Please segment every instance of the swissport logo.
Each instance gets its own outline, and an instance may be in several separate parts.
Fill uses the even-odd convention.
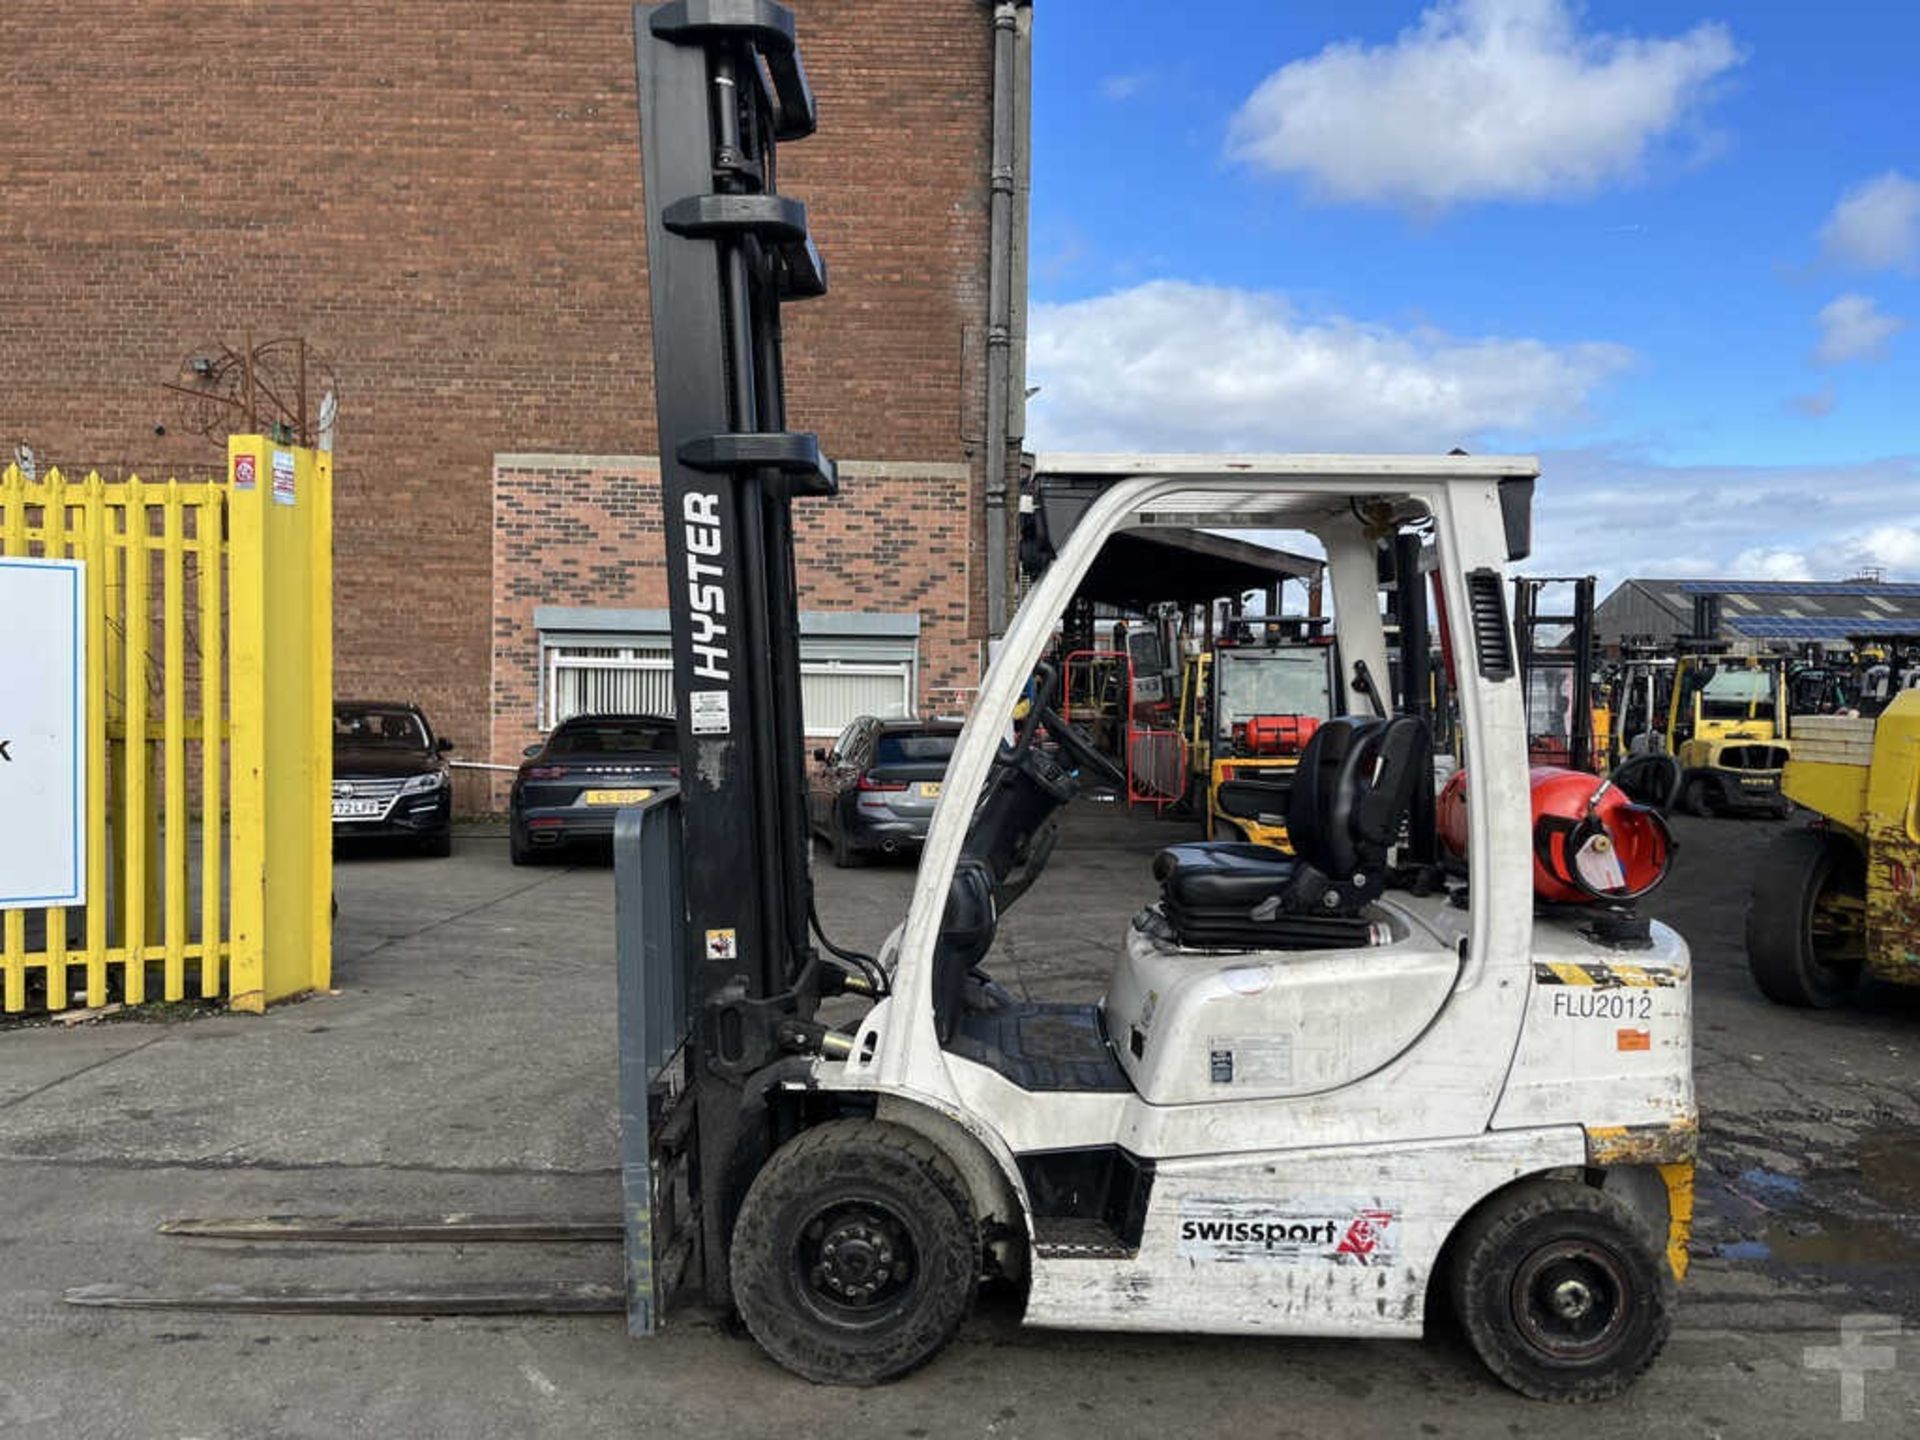
[[[1372,1257],[1379,1253],[1388,1236],[1395,1217],[1392,1211],[1376,1209],[1361,1210],[1347,1227],[1335,1254],[1354,1257],[1362,1263],[1370,1263]]]
[[[1188,1196],[1179,1203],[1178,1255],[1193,1261],[1236,1263],[1259,1261],[1288,1264],[1380,1265],[1394,1263],[1398,1255],[1399,1214],[1368,1201],[1315,1200],[1296,1204],[1280,1204],[1268,1201]]]

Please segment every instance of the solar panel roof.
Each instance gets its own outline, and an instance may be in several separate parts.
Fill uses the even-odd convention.
[[[1872,637],[1910,636],[1920,632],[1920,620],[1872,619],[1853,617],[1812,617],[1796,618],[1762,615],[1731,617],[1724,622],[1727,629],[1745,638],[1759,640],[1806,640],[1810,641],[1843,640],[1853,636]]]
[[[1765,581],[1681,581],[1673,583],[1680,592],[1688,595],[1709,594],[1828,596],[1920,600],[1920,583],[1848,581],[1837,582]]]

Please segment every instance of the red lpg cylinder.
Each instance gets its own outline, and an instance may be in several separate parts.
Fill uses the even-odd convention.
[[[1304,714],[1256,715],[1243,722],[1236,722],[1233,729],[1236,748],[1246,755],[1254,757],[1271,757],[1300,754],[1321,723],[1318,717]]]
[[[1663,819],[1651,808],[1634,803],[1607,781],[1580,770],[1542,766],[1530,770],[1534,890],[1539,899],[1553,903],[1581,904],[1632,900],[1648,893],[1664,879],[1671,865],[1672,839]],[[1468,784],[1465,770],[1451,776],[1438,796],[1436,819],[1441,843],[1464,860],[1468,845]]]

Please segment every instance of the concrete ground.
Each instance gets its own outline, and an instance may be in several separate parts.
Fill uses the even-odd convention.
[[[500,834],[463,834],[452,860],[355,856],[338,866],[337,992],[254,1019],[221,1015],[0,1030],[0,1435],[44,1437],[411,1437],[868,1434],[886,1436],[1548,1436],[1790,1436],[1920,1433],[1920,1001],[1886,994],[1838,1014],[1789,1013],[1761,1001],[1745,975],[1740,935],[1748,872],[1775,825],[1678,819],[1679,868],[1654,907],[1695,945],[1698,1085],[1705,1119],[1698,1255],[1674,1341],[1658,1368],[1626,1399],[1572,1416],[1501,1390],[1449,1334],[1416,1344],[1107,1336],[1021,1330],[1018,1297],[988,1295],[952,1350],[902,1383],[866,1392],[814,1389],[780,1372],[715,1315],[687,1315],[651,1343],[629,1341],[618,1320],[289,1318],[74,1309],[61,1303],[65,1288],[98,1280],[142,1284],[386,1282],[539,1276],[618,1279],[617,1253],[588,1247],[316,1248],[302,1252],[157,1238],[152,1227],[169,1216],[315,1211],[531,1211],[611,1217],[616,1207],[611,871],[600,864],[513,870]],[[995,973],[1033,995],[1097,995],[1133,908],[1149,896],[1151,849],[1186,832],[1083,806],[1043,883],[1007,918]],[[895,864],[842,873],[821,867],[821,910],[835,934],[874,945],[905,903],[912,870]],[[1803,1363],[1807,1349],[1835,1346],[1843,1316],[1907,1323],[1907,1339],[1868,1339],[1900,1368],[1866,1377],[1863,1425],[1842,1423],[1840,1379]]]

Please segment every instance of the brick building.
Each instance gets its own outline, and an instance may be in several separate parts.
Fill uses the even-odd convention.
[[[663,603],[652,469],[652,377],[629,6],[626,0],[271,0],[186,8],[166,0],[117,0],[50,19],[43,7],[0,7],[0,456],[25,441],[43,466],[200,475],[222,463],[205,437],[187,432],[161,382],[181,379],[184,360],[248,336],[303,335],[337,374],[337,691],[416,697],[468,758],[509,759],[562,702],[554,677],[613,696],[648,664],[647,614]],[[957,709],[977,676],[986,631],[985,508],[996,9],[981,0],[795,0],[804,51],[820,104],[821,134],[782,153],[782,190],[808,201],[833,291],[790,314],[789,411],[843,466],[845,497],[805,508],[801,568],[821,728],[878,674],[906,708]],[[613,614],[639,630],[605,635]]]

